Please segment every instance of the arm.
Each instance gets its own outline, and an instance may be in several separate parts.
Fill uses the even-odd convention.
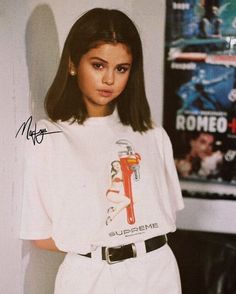
[[[216,84],[225,80],[227,80],[228,76],[233,73],[231,72],[229,72],[213,79],[209,80],[205,80],[201,83],[205,86],[207,86],[211,85]]]
[[[208,37],[207,28],[206,30],[208,20],[206,18],[202,18],[199,25],[200,37],[202,38],[206,38]]]
[[[62,251],[58,249],[53,239],[51,238],[47,239],[37,240],[32,240],[32,242],[36,247],[41,249],[53,251],[58,252],[62,252]]]

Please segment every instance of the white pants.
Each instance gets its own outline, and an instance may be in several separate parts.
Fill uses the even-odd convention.
[[[57,275],[54,294],[181,294],[181,288],[178,268],[175,257],[168,245],[164,245],[163,247],[135,258],[128,259],[118,263],[110,265],[105,261],[98,260],[95,258],[84,257],[76,254],[68,253],[60,267]]]

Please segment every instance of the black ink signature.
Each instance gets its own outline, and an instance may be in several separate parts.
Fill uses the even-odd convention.
[[[18,130],[15,137],[16,138],[20,132],[21,130],[21,135],[27,134],[26,135],[26,139],[28,140],[32,139],[33,144],[35,145],[36,143],[41,144],[43,140],[45,135],[57,133],[63,132],[62,131],[58,131],[48,132],[46,128],[37,130],[37,125],[35,122],[34,126],[34,130],[31,130],[32,122],[32,116],[31,116],[26,120],[28,121],[23,122],[19,129]]]

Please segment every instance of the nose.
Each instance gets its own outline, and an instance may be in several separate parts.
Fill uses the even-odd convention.
[[[113,70],[111,70],[107,69],[104,74],[102,80],[103,83],[109,85],[113,85],[114,83],[114,74]]]

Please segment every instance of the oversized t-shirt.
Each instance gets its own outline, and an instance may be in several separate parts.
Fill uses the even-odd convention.
[[[162,127],[158,126],[144,133],[134,132],[130,126],[124,126],[119,120],[118,114],[115,110],[112,115],[101,117],[92,117],[87,119],[83,125],[70,121],[54,123],[48,120],[41,120],[37,125],[37,129],[46,129],[48,133],[44,135],[40,144],[27,143],[26,162],[24,178],[24,186],[22,218],[20,238],[30,240],[53,238],[58,248],[66,252],[74,252],[84,254],[89,252],[98,246],[114,246],[131,243],[168,233],[176,229],[175,222],[176,210],[183,208],[183,200],[173,159],[171,143],[168,136]],[[62,132],[49,134],[55,131]]]

